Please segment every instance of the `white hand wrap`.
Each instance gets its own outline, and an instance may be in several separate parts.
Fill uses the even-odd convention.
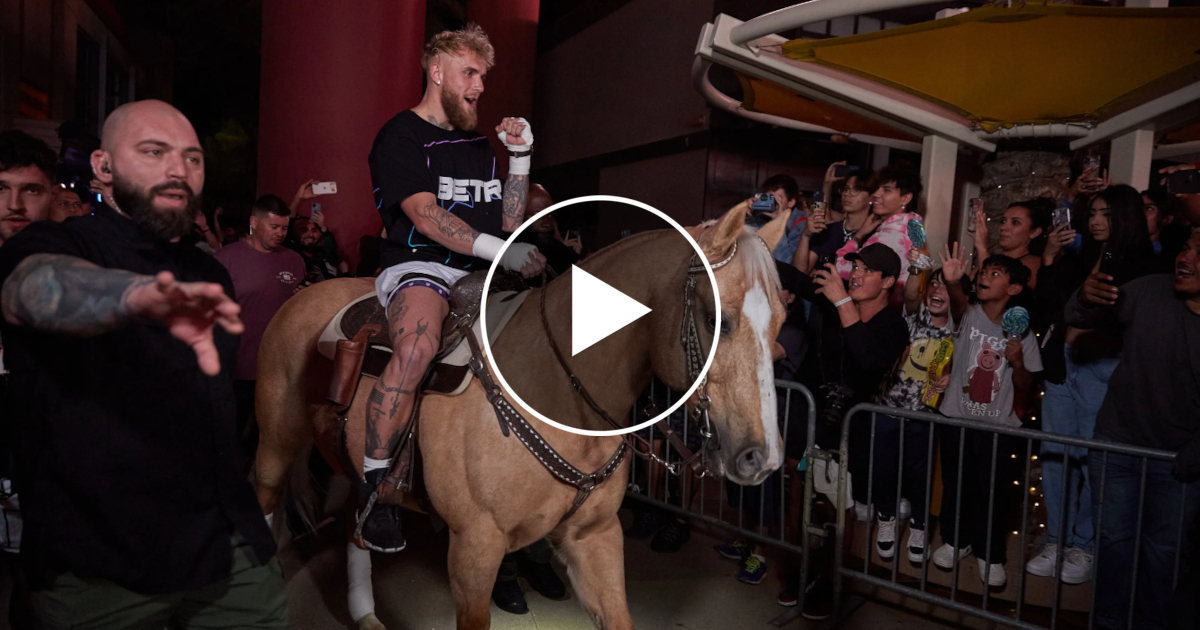
[[[507,250],[499,262],[505,268],[511,271],[520,273],[522,267],[529,263],[538,250],[535,245],[524,243],[518,243],[514,242]]]
[[[525,243],[513,243],[505,252],[504,256],[499,262],[502,267],[510,271],[519,272],[524,265],[528,263],[537,250],[536,246]],[[473,245],[473,255],[490,261],[495,261],[504,245],[504,241],[492,235],[482,233],[477,236]]]
[[[530,151],[534,140],[530,125],[524,118],[518,117],[517,119],[526,125],[520,136],[524,140],[524,144],[510,144],[507,140],[507,134],[503,131],[499,132],[498,137],[509,152],[526,152]],[[522,157],[509,157],[509,175],[529,175],[531,160],[531,155],[525,155]]]

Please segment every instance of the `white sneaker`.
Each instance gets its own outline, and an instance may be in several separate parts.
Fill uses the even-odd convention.
[[[1036,576],[1049,577],[1054,574],[1057,557],[1058,545],[1053,543],[1047,543],[1038,555],[1026,563],[1025,568],[1028,573]]]
[[[1091,577],[1094,560],[1092,555],[1076,547],[1072,547],[1065,550],[1061,579],[1064,583],[1074,585],[1088,581]]]
[[[932,556],[932,560],[937,567],[947,570],[951,570],[959,561],[972,553],[972,549],[970,545],[965,548],[956,550],[950,543],[945,543],[934,552]]]
[[[855,502],[854,509],[856,520],[860,522],[870,522],[874,514],[873,505],[871,505]]]
[[[1004,587],[1007,581],[1005,568],[1003,564],[988,564],[983,558],[977,560],[979,568],[979,573],[981,580],[985,582],[989,587]]]
[[[911,504],[908,499],[902,498],[899,506],[898,517],[900,521],[905,521],[911,518]]]
[[[897,518],[885,519],[881,517],[877,519],[878,523],[876,541],[876,550],[881,559],[889,559],[893,558],[895,553],[896,529]]]
[[[923,564],[927,550],[927,544],[924,529],[918,529],[914,526],[910,526],[908,539],[906,546],[908,551],[907,555],[910,562],[917,564]]]

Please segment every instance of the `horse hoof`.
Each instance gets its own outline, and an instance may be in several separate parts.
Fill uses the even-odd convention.
[[[386,630],[385,626],[381,623],[372,611],[357,621],[357,630]]]

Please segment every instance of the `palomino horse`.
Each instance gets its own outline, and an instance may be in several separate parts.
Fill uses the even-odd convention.
[[[628,461],[596,488],[581,508],[566,520],[577,490],[556,480],[518,440],[502,435],[493,409],[477,379],[458,397],[427,395],[421,400],[418,436],[430,500],[450,529],[448,567],[460,630],[489,628],[491,589],[503,556],[547,536],[563,560],[581,603],[597,627],[612,630],[633,628],[625,597],[622,530],[617,515],[627,483]],[[730,259],[715,272],[721,303],[721,338],[708,377],[709,413],[720,447],[708,454],[709,469],[740,484],[758,484],[782,463],[772,366],[772,345],[784,318],[771,250],[782,235],[786,214],[755,233],[744,226],[744,205],[734,208],[715,224],[691,230],[710,263]],[[634,235],[592,255],[579,266],[609,280],[618,288],[653,311],[611,336],[619,357],[584,353],[569,359],[571,368],[605,410],[624,418],[654,376],[679,392],[690,386],[679,338],[684,310],[683,289],[693,250],[672,229]],[[265,332],[259,358],[257,405],[261,437],[256,460],[257,495],[266,515],[277,509],[292,464],[334,414],[324,399],[331,362],[317,354],[317,338],[339,309],[373,288],[370,279],[330,280],[300,292],[279,311]],[[579,427],[608,429],[582,401],[552,354],[540,316],[537,289],[521,305],[493,347],[510,380],[522,371],[537,374],[520,388],[524,400],[560,422]],[[583,436],[556,429],[521,409],[530,423],[561,456],[582,471],[598,470],[612,456],[623,438]],[[713,294],[703,271],[697,280],[695,319],[706,355],[713,335]],[[348,413],[347,447],[361,472],[366,408],[359,399]],[[545,286],[548,312],[570,313],[571,274],[567,273]],[[549,326],[558,341],[571,339],[567,321]],[[356,618],[360,628],[383,628],[372,612]],[[365,381],[358,391],[371,391]]]

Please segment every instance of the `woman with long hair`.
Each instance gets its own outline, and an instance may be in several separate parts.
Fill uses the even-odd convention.
[[[1066,302],[1090,274],[1100,271],[1112,276],[1117,286],[1154,271],[1155,260],[1141,195],[1129,185],[1109,186],[1090,201],[1082,245],[1077,253],[1066,247],[1076,236],[1069,225],[1059,225],[1049,234],[1038,275],[1037,298],[1043,349],[1045,391],[1042,402],[1043,430],[1088,439],[1093,438],[1096,417],[1107,390],[1109,379],[1116,365],[1123,338],[1119,328],[1112,326],[1087,331],[1066,326],[1063,315]],[[1043,442],[1041,449],[1043,484],[1046,497],[1048,541],[1041,553],[1027,563],[1026,570],[1038,576],[1053,576],[1058,553],[1064,553],[1061,579],[1068,584],[1079,584],[1091,578],[1094,540],[1086,451],[1072,446],[1066,471],[1063,465],[1063,445]],[[1062,495],[1063,475],[1068,475],[1066,496]]]
[[[1042,263],[1042,253],[1050,226],[1055,205],[1051,199],[1039,198],[1010,204],[999,221],[997,246],[989,249],[989,229],[986,214],[979,210],[976,215],[975,246],[977,251],[993,254],[1002,254],[1021,261],[1031,272],[1030,290],[1036,288],[1036,275]],[[984,255],[977,259],[982,260],[988,256]]]

